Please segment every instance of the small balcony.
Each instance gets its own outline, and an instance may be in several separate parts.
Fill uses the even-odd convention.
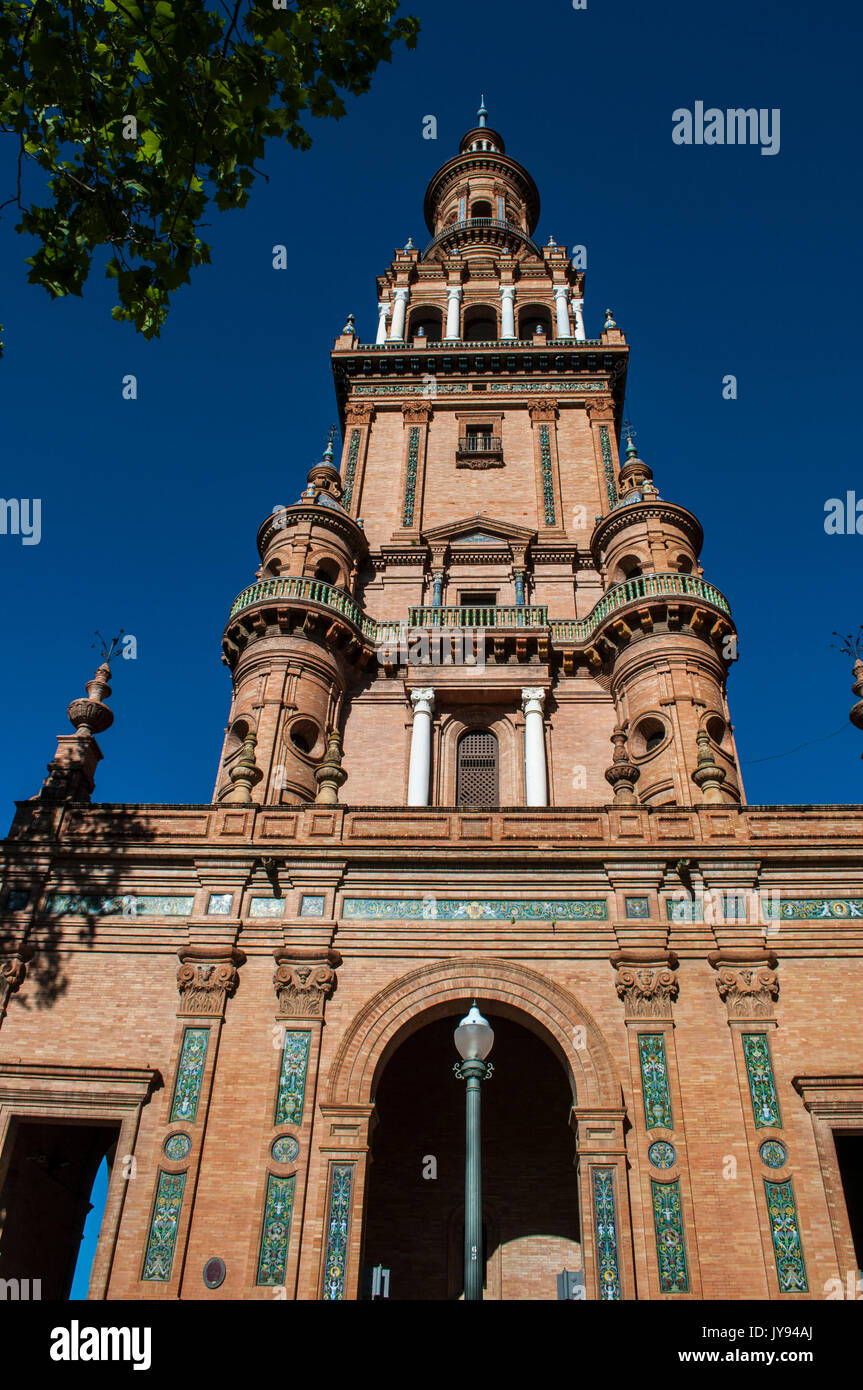
[[[410,628],[474,629],[544,629],[548,627],[547,607],[539,605],[505,606],[426,606],[409,608],[409,621]]]
[[[480,433],[478,434],[469,434],[459,439],[456,451],[456,464],[460,467],[479,468],[500,467],[504,464],[501,437],[490,434]]]

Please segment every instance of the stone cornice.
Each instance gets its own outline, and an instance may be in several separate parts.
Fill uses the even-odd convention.
[[[649,517],[677,526],[687,534],[692,541],[696,555],[700,552],[703,541],[703,530],[695,515],[679,504],[659,499],[623,505],[604,516],[597,524],[591,537],[590,547],[594,560],[598,564],[600,549],[621,531]]]

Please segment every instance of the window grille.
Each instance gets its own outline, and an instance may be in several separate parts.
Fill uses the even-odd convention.
[[[491,731],[473,730],[462,735],[458,748],[457,805],[462,806],[496,807],[499,803],[498,788],[498,740]]]

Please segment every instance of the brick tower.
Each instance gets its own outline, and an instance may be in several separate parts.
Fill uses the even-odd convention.
[[[427,249],[405,246],[379,280],[376,342],[349,317],[331,354],[344,447],[337,467],[332,439],[298,500],[275,508],[258,530],[260,569],[229,610],[221,647],[234,689],[212,802],[177,806],[90,803],[111,720],[108,657],[77,701],[39,794],[19,803],[5,848],[0,917],[0,1280],[42,1280],[42,1297],[66,1298],[94,1173],[105,1164],[111,1177],[88,1294],[91,1299],[321,1299],[460,1299],[466,1243],[480,1264],[487,1299],[815,1299],[847,1296],[863,1258],[863,1053],[856,1003],[863,985],[863,806],[746,806],[724,692],[737,641],[726,600],[700,570],[701,526],[684,505],[663,498],[628,429],[619,466],[628,346],[608,309],[597,337],[586,336],[583,275],[551,237],[538,244],[539,195],[530,174],[508,153],[484,111],[426,190]],[[494,1027],[493,1078],[483,1082],[483,1231],[471,1247],[464,1215],[464,1084],[453,1078],[454,1028],[474,1000]]]

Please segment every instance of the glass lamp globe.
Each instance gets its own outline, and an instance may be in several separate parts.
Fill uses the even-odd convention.
[[[484,1061],[491,1050],[494,1039],[494,1031],[479,1011],[475,1000],[469,1013],[462,1019],[454,1033],[456,1048],[464,1061]]]

